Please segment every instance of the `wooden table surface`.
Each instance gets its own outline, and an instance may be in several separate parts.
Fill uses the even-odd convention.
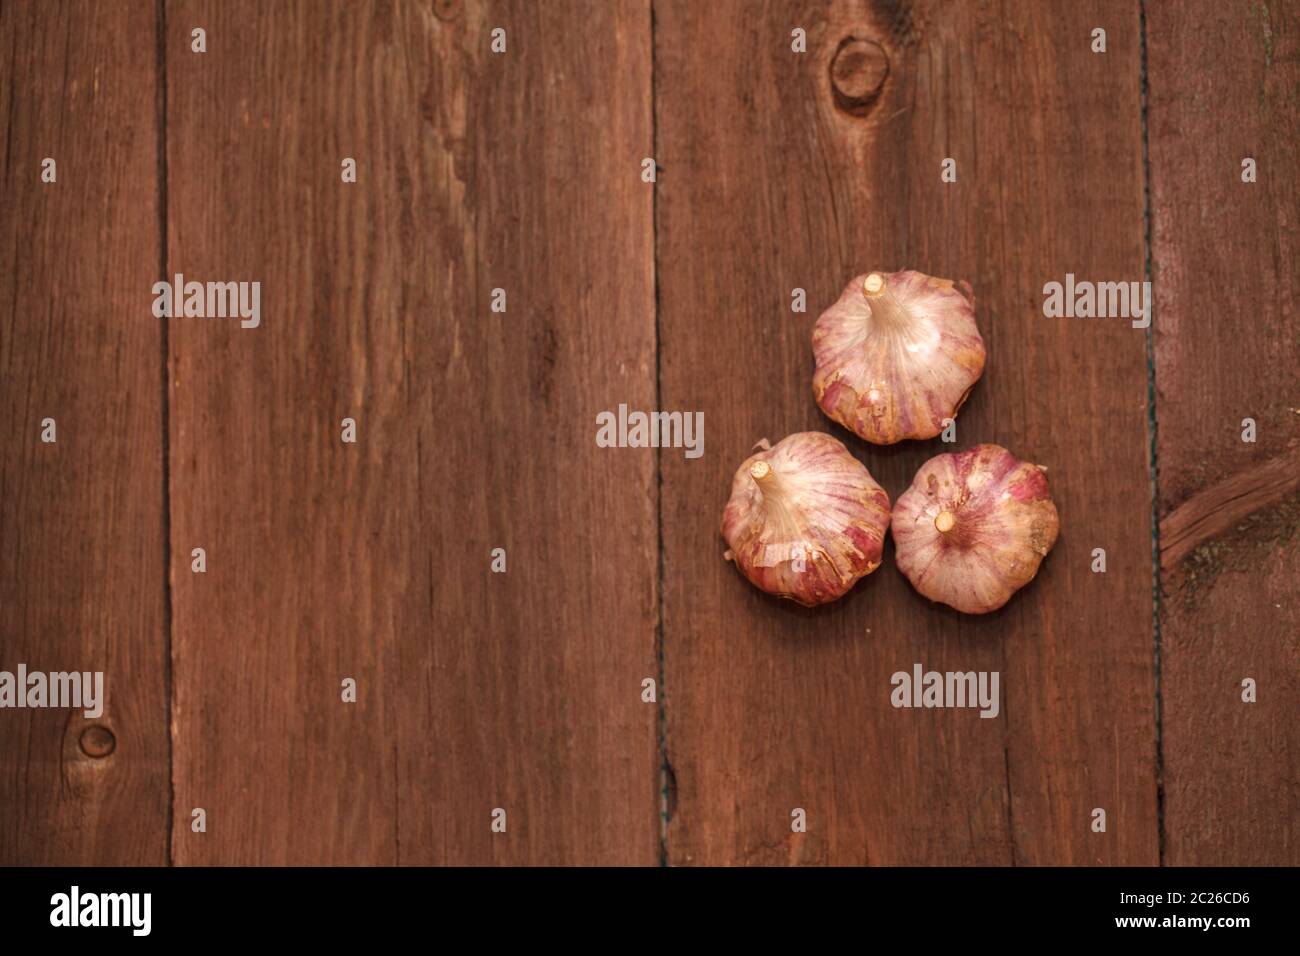
[[[1300,864],[1300,492],[1297,264],[1300,260],[1300,11],[1293,2],[557,2],[6,2],[0,6],[0,153],[0,669],[103,671],[109,699],[99,719],[68,709],[0,709],[0,864]],[[1037,579],[998,613],[966,617],[915,594],[892,559],[838,603],[810,611],[756,592],[724,559],[718,524],[733,472],[755,441],[808,429],[834,433],[896,499],[930,456],[991,441],[1047,466],[1063,532]],[[904,267],[972,283],[989,365],[958,420],[958,439],[871,447],[824,417],[811,399],[811,324],[855,273]],[[892,708],[890,675],[919,661],[926,669],[1000,672],[1001,713]],[[178,274],[197,281],[260,281],[262,323],[152,315],[153,283]],[[619,409],[704,412],[705,453],[597,446],[596,415]],[[1153,282],[1152,324],[1044,315],[1044,283],[1079,280]]]

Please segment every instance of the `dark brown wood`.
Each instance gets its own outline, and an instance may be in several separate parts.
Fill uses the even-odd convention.
[[[1201,547],[1233,533],[1242,523],[1291,499],[1300,485],[1300,457],[1293,442],[1278,457],[1261,462],[1251,461],[1238,471],[1197,492],[1169,512],[1161,521],[1161,570],[1176,570],[1186,557]],[[1265,530],[1282,530],[1282,521]],[[1181,414],[1180,409],[1174,408],[1175,418]]]
[[[169,801],[164,570],[161,327],[149,310],[159,261],[154,9],[151,5],[5,3],[0,9],[0,83],[9,118],[0,124],[0,297],[6,317],[0,324],[0,670],[102,672],[106,702],[101,717],[87,720],[83,709],[0,709],[0,865],[155,865],[166,863]],[[55,419],[56,443],[41,442],[44,418]],[[42,161],[55,159],[56,183],[42,183]]]
[[[657,703],[642,703],[642,680],[657,677],[658,561],[653,450],[596,447],[596,414],[607,409],[654,407],[653,192],[641,179],[641,160],[652,152],[650,15],[646,3],[543,4],[521,1],[470,7],[438,25],[419,102],[434,105],[433,127],[441,141],[420,173],[431,187],[422,211],[434,239],[419,275],[434,276],[432,302],[415,341],[430,371],[422,452],[420,559],[434,610],[422,633],[402,642],[399,720],[402,863],[655,864],[660,857]],[[489,551],[507,548],[508,573],[489,574]],[[490,30],[507,30],[508,53],[490,54]],[[507,290],[508,313],[489,312],[492,288]],[[492,809],[507,810],[507,834],[491,833]]]
[[[171,320],[171,501],[175,617],[176,861],[180,863],[655,863],[659,857],[656,704],[641,703],[641,680],[656,675],[657,570],[653,451],[597,448],[595,414],[604,409],[652,406],[654,379],[652,187],[640,181],[640,160],[651,153],[649,9],[633,3],[587,9],[521,4],[277,5],[222,3],[168,5],[169,269],[197,280],[261,280],[263,324],[247,331],[229,320]],[[207,574],[190,573],[191,548],[207,547]],[[189,52],[190,29],[207,29],[207,54]],[[207,833],[190,832],[193,807],[208,811]],[[356,678],[358,703],[342,703],[340,681]],[[491,573],[491,550],[507,549],[507,573]],[[343,158],[357,159],[357,183],[341,182]],[[341,442],[343,418],[356,419],[357,443]],[[491,52],[491,30],[506,29],[506,52]],[[507,832],[491,832],[493,809],[506,809]],[[491,311],[494,288],[505,289],[507,312]]]
[[[1042,285],[1070,273],[1098,281],[1142,280],[1143,249],[1138,11],[1125,5],[772,4],[758,7],[659,1],[655,6],[662,404],[705,412],[709,450],[701,461],[663,455],[667,752],[676,779],[676,809],[667,834],[671,863],[1151,864],[1157,862],[1150,501],[1145,335],[1124,319],[1047,319],[1042,312]],[[1035,582],[1000,612],[975,619],[930,604],[911,590],[886,548],[885,564],[839,604],[808,612],[755,591],[723,559],[717,522],[735,469],[754,441],[814,428],[841,437],[896,500],[925,459],[955,447],[938,441],[871,448],[821,416],[810,395],[812,322],[853,276],[871,269],[910,268],[971,283],[989,355],[987,371],[958,420],[959,448],[991,440],[1049,468],[1063,533]],[[971,711],[905,711],[890,707],[890,675],[919,661],[928,669],[1001,671],[1003,715],[984,721]],[[878,44],[890,58],[884,86],[864,112],[860,89],[847,107],[831,83],[862,87],[861,70],[831,67],[847,40]],[[808,315],[790,313],[794,288],[808,290]],[[1091,53],[1090,32],[1108,28],[1108,52]],[[1092,549],[1107,549],[1108,573],[1090,572]],[[808,833],[791,834],[792,809],[808,811]],[[794,28],[807,30],[808,54],[790,52]],[[1092,809],[1107,810],[1107,832],[1091,833]],[[957,183],[939,179],[944,158],[957,159]]]
[[[1297,251],[1300,246],[1300,189],[1296,181],[1300,120],[1300,19],[1293,4],[1270,2],[1236,6],[1206,2],[1190,5],[1148,4],[1150,171],[1154,216],[1155,342],[1162,547],[1179,547],[1163,578],[1161,613],[1166,862],[1175,865],[1295,864],[1300,851],[1297,729],[1300,725],[1300,614],[1294,597],[1300,566],[1300,499],[1293,490],[1297,466]],[[1203,513],[1194,535],[1179,548],[1183,519]],[[1242,702],[1242,680],[1256,681],[1257,703]],[[1257,161],[1257,182],[1242,182],[1244,158]],[[1256,420],[1257,442],[1242,442],[1244,418]]]
[[[1297,448],[1297,11],[1282,4],[1149,4],[1124,4],[758,3],[302,2],[183,0],[161,4],[0,4],[0,262],[0,670],[103,670],[109,702],[100,720],[67,710],[0,709],[0,864],[1177,864],[1297,863],[1299,711]],[[917,596],[885,550],[885,564],[837,605],[810,611],[757,593],[724,560],[718,524],[734,470],[756,441],[808,428],[839,436],[896,500],[928,457],[990,440],[1048,467],[1062,534],[1035,581],[998,613],[967,618]],[[811,324],[851,277],[870,268],[911,268],[971,283],[989,364],[958,419],[958,439],[873,448],[824,418],[811,398]],[[1158,302],[1151,334],[1115,319],[1046,318],[1044,282],[1142,280],[1148,253]],[[890,707],[891,674],[923,667],[1000,672],[1001,716]],[[705,412],[705,453],[597,446],[597,415],[619,409]],[[150,314],[159,277],[261,283],[261,323]],[[1146,37],[1148,199],[1143,193],[1142,39]],[[1158,430],[1152,483],[1149,386],[1154,373]],[[40,183],[44,157],[58,160],[58,183]],[[57,419],[58,443],[39,441],[44,417]],[[1258,182],[1240,181],[1244,157],[1258,161]],[[807,811],[808,833],[791,833],[793,809]],[[356,420],[357,443],[341,442],[341,419]],[[807,313],[791,313],[793,289],[807,290]]]

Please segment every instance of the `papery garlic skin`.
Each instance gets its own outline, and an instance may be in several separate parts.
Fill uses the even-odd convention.
[[[816,365],[813,387],[817,403],[828,416],[874,444],[892,444],[904,439],[928,439],[942,432],[945,418],[954,418],[984,368],[986,352],[976,324],[970,287],[909,270],[891,273],[872,272],[853,279],[836,302],[820,316],[814,327],[812,340]]]
[[[1049,492],[1045,468],[1020,460],[999,445],[983,444],[964,452],[940,455],[923,464],[910,488],[897,500],[891,522],[898,566],[920,594],[966,613],[987,613],[1004,605],[1013,594],[1035,577],[1042,560],[1056,542],[1060,519]]]
[[[808,606],[835,601],[880,564],[884,537],[889,523],[890,503],[887,493],[837,439],[821,432],[791,434],[773,447],[760,441],[758,452],[745,460],[734,476],[730,499],[724,510],[721,530],[730,550],[725,554],[757,588]]]

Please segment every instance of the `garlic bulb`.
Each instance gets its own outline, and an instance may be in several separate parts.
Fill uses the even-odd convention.
[[[812,332],[816,368],[813,387],[818,404],[828,416],[874,444],[891,444],[906,438],[925,439],[940,434],[945,418],[954,418],[985,366],[985,347],[977,329],[970,287],[909,270],[887,274],[878,272],[856,277],[833,305],[820,316]]]
[[[730,498],[722,516],[722,533],[730,548],[725,554],[757,588],[810,606],[833,601],[844,595],[858,580],[879,567],[890,506],[888,495],[838,439],[822,433],[805,432],[790,435],[773,447],[765,440],[754,446],[761,450],[745,460],[735,474]]]
[[[898,566],[919,593],[967,613],[985,613],[1001,607],[1020,588],[1034,578],[1042,560],[1058,538],[1059,522],[1057,510],[1049,494],[1045,467],[1020,461],[1000,445],[982,444],[964,452],[940,455],[923,464],[910,488],[897,500],[891,522]]]

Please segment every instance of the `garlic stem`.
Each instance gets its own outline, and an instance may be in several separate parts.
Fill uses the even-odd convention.
[[[935,527],[939,532],[944,533],[951,531],[955,524],[955,517],[951,512],[944,510],[935,519]]]
[[[775,503],[781,501],[785,496],[787,489],[784,483],[767,461],[760,460],[753,463],[750,467],[749,472],[764,497]]]
[[[906,326],[909,322],[908,314],[889,289],[885,274],[874,271],[868,275],[863,284],[863,293],[868,301],[872,319],[884,327],[895,327]]]

